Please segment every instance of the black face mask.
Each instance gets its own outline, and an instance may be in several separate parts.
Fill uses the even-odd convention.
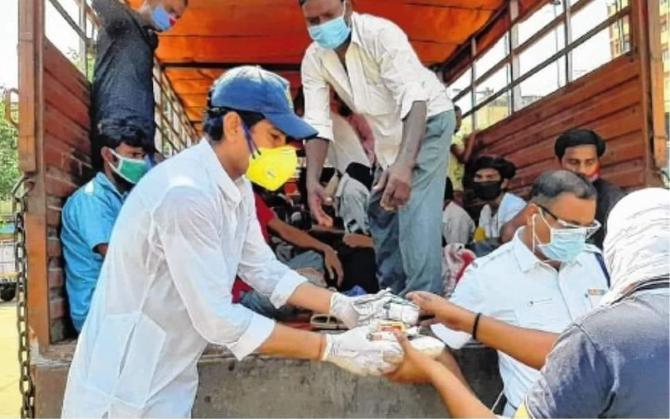
[[[474,182],[474,192],[477,197],[482,200],[487,201],[491,201],[497,198],[502,192],[502,181],[496,181]]]

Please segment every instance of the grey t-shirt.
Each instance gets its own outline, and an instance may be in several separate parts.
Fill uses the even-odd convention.
[[[611,306],[598,308],[573,325],[562,334],[551,353],[539,379],[527,396],[525,403],[527,412],[533,417],[670,417],[669,406],[669,296],[668,288],[640,291]]]
[[[152,76],[154,59],[154,52],[158,45],[158,38],[154,31],[147,26],[139,14],[117,0],[93,0],[92,5],[101,21],[97,42],[97,51],[92,92],[91,120],[95,139],[95,130],[99,121],[106,118],[130,118],[142,129],[153,145],[155,131],[154,112],[155,105]],[[100,154],[93,152],[94,157]]]

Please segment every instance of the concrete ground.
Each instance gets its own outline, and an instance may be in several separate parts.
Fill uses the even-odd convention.
[[[17,356],[17,346],[18,340],[16,326],[16,307],[15,302],[0,302],[0,417],[17,417],[20,412],[20,396],[18,388],[18,378],[19,370]]]

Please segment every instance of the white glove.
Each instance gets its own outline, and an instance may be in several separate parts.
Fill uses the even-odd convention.
[[[326,347],[321,361],[328,361],[354,374],[364,376],[368,375],[377,376],[394,371],[403,360],[403,350],[398,342],[385,340],[372,341],[368,339],[370,329],[366,326],[353,329],[341,334],[326,334]]]
[[[408,325],[414,325],[418,322],[419,312],[419,307],[408,301],[391,293],[387,288],[375,294],[356,297],[348,297],[342,294],[336,293],[331,297],[331,304],[329,313],[343,322],[350,329],[358,326],[367,325],[376,320],[387,320],[400,321]]]
[[[411,345],[418,351],[434,359],[441,355],[445,348],[445,344],[440,340],[430,336],[420,335],[417,327],[413,327],[405,332]],[[381,330],[380,324],[374,324],[370,326],[371,332],[369,336],[370,339],[376,341],[398,341],[393,332]]]

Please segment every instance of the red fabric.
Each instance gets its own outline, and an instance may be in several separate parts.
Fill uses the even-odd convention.
[[[254,193],[257,219],[258,219],[263,237],[269,244],[269,238],[268,225],[276,216],[274,212],[272,211],[258,194]],[[252,288],[240,278],[238,276],[235,280],[232,291],[233,303],[239,303],[243,293],[253,290]]]
[[[346,119],[358,135],[362,145],[371,165],[375,163],[374,141],[374,136],[371,128],[364,116],[356,114],[352,114]]]
[[[267,243],[269,243],[269,238],[268,225],[272,220],[276,218],[276,214],[272,211],[258,194],[254,193],[256,208],[256,212],[259,223],[260,223],[261,231]]]

